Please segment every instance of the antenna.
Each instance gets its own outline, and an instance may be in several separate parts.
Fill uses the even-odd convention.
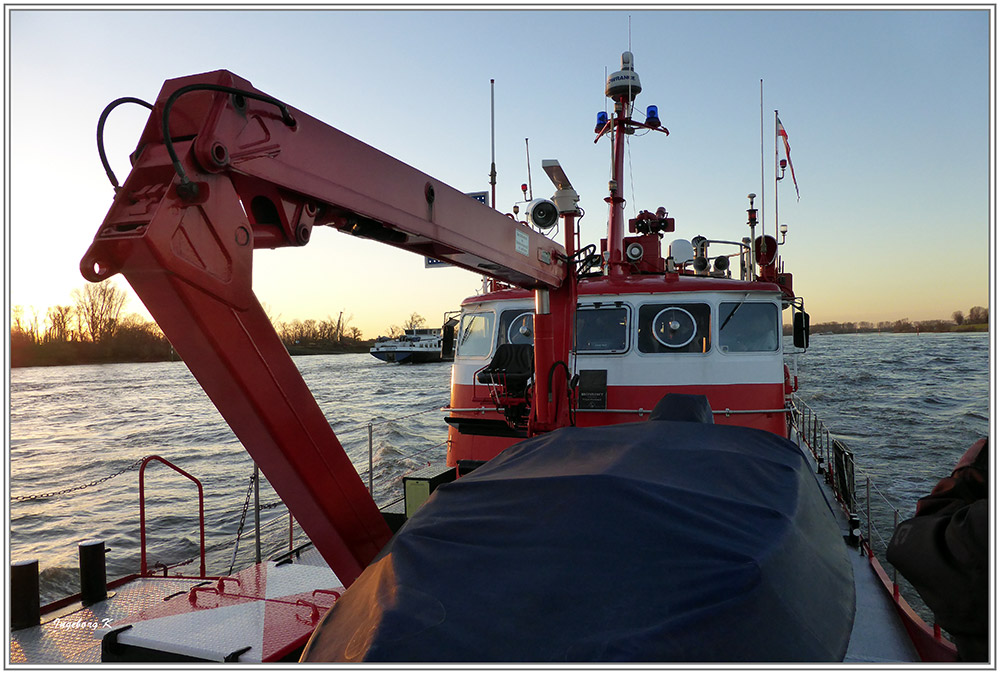
[[[533,197],[531,182],[530,165],[530,155],[528,145],[528,138],[525,138],[526,152],[527,167],[528,189],[528,199],[532,201]]]
[[[494,88],[495,80],[491,78],[490,82],[491,86],[491,162],[490,181],[492,196],[492,207],[496,210],[496,180],[497,174],[495,160],[495,118],[494,95]]]

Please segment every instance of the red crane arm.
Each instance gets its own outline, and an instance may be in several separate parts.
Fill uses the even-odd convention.
[[[314,226],[326,225],[436,258],[528,288],[558,287],[566,276],[563,247],[434,179],[293,108],[283,106],[228,71],[219,71],[165,82],[133,156],[133,167],[80,265],[84,276],[95,283],[121,271],[264,474],[341,580],[350,585],[389,539],[390,533],[369,493],[251,290],[253,248],[305,245]],[[170,135],[164,138],[164,116]]]

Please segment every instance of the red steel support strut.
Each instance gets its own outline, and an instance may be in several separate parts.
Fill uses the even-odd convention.
[[[224,70],[165,82],[133,156],[133,167],[81,264],[82,274],[95,283],[121,272],[322,555],[344,584],[349,586],[389,540],[391,532],[251,289],[253,249],[306,245],[315,226],[327,225],[529,288],[559,288],[567,275],[562,246],[413,168],[253,88],[250,83]]]

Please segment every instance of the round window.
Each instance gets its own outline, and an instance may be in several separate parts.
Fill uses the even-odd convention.
[[[533,312],[525,312],[520,314],[510,323],[507,334],[507,341],[511,344],[533,344]]]
[[[652,322],[653,335],[657,341],[669,348],[680,348],[685,346],[693,340],[697,333],[697,327],[694,317],[685,309],[678,307],[667,307],[656,314]]]

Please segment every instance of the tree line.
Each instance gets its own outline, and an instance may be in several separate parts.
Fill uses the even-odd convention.
[[[856,322],[831,322],[815,323],[810,326],[810,333],[815,334],[899,333],[942,332],[979,332],[988,330],[989,312],[987,308],[980,306],[973,306],[966,315],[962,310],[953,311],[951,320],[940,319],[919,321],[911,321],[907,318],[891,321],[870,322],[866,321]],[[792,334],[792,326],[788,324],[784,326],[784,334]]]
[[[144,319],[136,313],[125,313],[128,295],[110,280],[99,283],[89,284],[72,292],[72,304],[49,307],[43,316],[31,307],[15,306],[11,308],[10,353],[12,367],[120,362],[147,362],[179,359],[156,323]],[[353,352],[367,350],[369,345],[358,328],[350,325],[351,317],[341,313],[337,319],[284,321],[268,316],[290,354]]]
[[[179,358],[158,326],[135,313],[125,313],[127,295],[109,279],[100,283],[89,284],[72,292],[72,304],[49,307],[43,316],[33,309],[15,305],[11,311],[10,349],[12,366],[63,365],[90,363],[163,361]],[[287,350],[293,354],[365,352],[373,342],[364,339],[361,329],[350,325],[352,318],[341,313],[336,318],[283,321],[272,316],[265,305],[265,310]],[[981,306],[973,306],[966,315],[962,310],[954,311],[950,320],[910,321],[906,318],[895,321],[867,322],[828,322],[812,324],[812,334],[874,333],[879,332],[907,333],[924,332],[984,331],[988,328],[989,311]],[[401,326],[388,326],[388,335],[393,338],[402,335],[404,329],[426,327],[427,321],[415,311]],[[791,325],[785,325],[785,334],[791,334]]]

